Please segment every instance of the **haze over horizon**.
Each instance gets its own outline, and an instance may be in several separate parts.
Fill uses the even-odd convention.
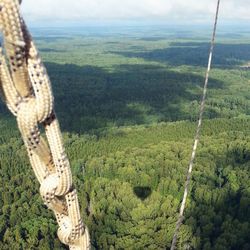
[[[62,0],[40,0],[36,1],[30,0],[23,0],[22,7],[23,14],[29,25],[36,26],[63,26],[96,25],[101,25],[110,24],[114,25],[125,24],[135,25],[140,24],[160,24],[164,23],[177,24],[205,24],[213,22],[217,0],[204,0],[200,2],[193,0],[128,0],[123,2],[112,0],[80,0],[76,1]],[[220,18],[221,23],[250,24],[250,19],[249,11],[250,9],[250,1],[240,0],[229,0],[225,1],[221,1]]]

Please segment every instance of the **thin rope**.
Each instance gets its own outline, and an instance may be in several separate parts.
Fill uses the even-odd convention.
[[[215,19],[212,36],[210,50],[208,61],[208,63],[205,80],[202,99],[201,103],[200,108],[199,118],[196,132],[194,142],[191,156],[188,169],[185,185],[184,193],[179,213],[179,215],[174,234],[171,247],[171,250],[174,250],[176,247],[177,240],[180,228],[182,224],[184,218],[183,214],[184,214],[185,207],[189,189],[192,173],[195,158],[200,135],[201,128],[205,106],[206,97],[207,93],[207,89],[212,60],[213,52],[215,44],[215,40],[216,32],[218,17],[219,12],[220,0],[218,0],[217,5]]]

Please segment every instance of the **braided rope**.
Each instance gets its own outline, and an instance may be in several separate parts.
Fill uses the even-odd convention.
[[[182,224],[184,217],[184,212],[190,184],[192,173],[194,162],[199,141],[200,134],[205,106],[209,76],[209,75],[211,68],[212,59],[215,42],[216,31],[219,12],[220,2],[220,0],[218,0],[217,3],[215,19],[212,36],[210,50],[208,61],[207,71],[206,72],[205,82],[203,92],[200,108],[199,118],[196,132],[194,142],[191,156],[188,169],[185,185],[183,197],[179,213],[178,219],[175,230],[171,246],[171,250],[174,250],[176,247],[177,240],[180,228]]]
[[[80,214],[79,205],[76,191],[72,183],[72,178],[69,161],[66,155],[58,122],[54,111],[53,96],[50,81],[45,68],[43,64],[26,26],[20,14],[20,1],[16,0],[0,0],[0,28],[2,29],[5,48],[5,53],[0,49],[0,87],[2,90],[4,99],[10,111],[16,116],[18,125],[27,150],[32,167],[40,184],[40,192],[44,202],[55,214],[59,226],[58,233],[58,237],[64,244],[69,245],[70,249],[82,250],[90,249],[90,243],[89,234],[87,228],[83,223]],[[38,124],[44,125],[47,141],[40,134]]]

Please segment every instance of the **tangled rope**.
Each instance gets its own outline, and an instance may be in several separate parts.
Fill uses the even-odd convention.
[[[83,223],[80,214],[79,205],[76,190],[72,183],[72,178],[69,161],[66,155],[58,122],[54,111],[53,96],[50,81],[40,57],[25,23],[20,14],[20,1],[16,0],[0,0],[0,27],[3,33],[5,52],[1,48],[0,55],[0,88],[3,94],[3,97],[10,111],[16,116],[18,125],[27,150],[32,167],[40,184],[40,192],[44,202],[55,214],[57,221],[59,225],[58,234],[59,239],[65,244],[69,245],[70,249],[81,250],[90,249],[90,245],[89,234],[87,228]],[[47,141],[40,135],[39,124],[44,125]]]

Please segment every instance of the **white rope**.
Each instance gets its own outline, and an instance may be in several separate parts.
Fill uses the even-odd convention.
[[[185,185],[183,198],[182,200],[178,218],[171,246],[171,250],[174,250],[176,247],[177,240],[180,227],[184,218],[184,216],[183,218],[187,198],[191,179],[194,161],[195,159],[197,148],[199,141],[200,133],[205,105],[209,75],[210,72],[213,53],[215,42],[216,31],[218,18],[220,2],[220,0],[218,0],[217,3],[215,19],[213,30],[213,32],[211,42],[210,52],[209,54],[208,63],[205,80],[202,99],[201,103],[200,108],[199,118],[196,132],[194,142],[191,156],[188,169]]]
[[[72,182],[72,178],[69,161],[66,155],[58,122],[54,110],[54,104],[50,81],[45,68],[38,53],[26,26],[20,14],[19,0],[0,0],[0,26],[3,33],[5,49],[5,55],[0,50],[0,88],[3,92],[5,102],[12,113],[16,116],[19,128],[27,150],[32,167],[40,184],[40,192],[45,204],[54,212],[59,225],[58,234],[59,239],[65,244],[69,245],[70,249],[81,250],[90,249],[90,241],[88,231],[81,218],[77,194]],[[39,124],[42,124],[45,128],[47,141],[40,135]]]

